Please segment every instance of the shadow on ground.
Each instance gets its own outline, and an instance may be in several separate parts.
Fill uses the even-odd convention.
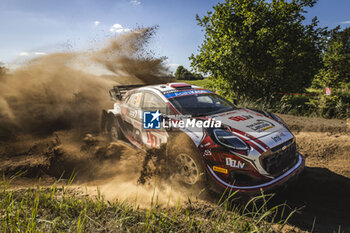
[[[350,232],[350,179],[341,175],[335,173],[326,168],[311,167],[307,167],[297,182],[278,194],[273,204],[286,202],[292,209],[303,207],[301,210],[294,214],[289,223],[296,226],[301,229],[311,231],[314,224],[314,231],[319,232],[338,232],[340,225],[340,232]]]

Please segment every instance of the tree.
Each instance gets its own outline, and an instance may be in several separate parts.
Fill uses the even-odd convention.
[[[187,70],[187,69],[180,65],[181,66],[178,66],[176,71],[175,74],[175,78],[178,80],[192,80],[203,79],[203,76],[199,74],[194,74]]]
[[[183,75],[184,70],[185,68],[184,67],[180,65],[181,66],[178,66],[175,72],[175,78],[177,79],[181,79]]]
[[[320,87],[331,87],[338,88],[350,83],[350,28],[347,28],[340,32],[338,27],[334,32],[328,43],[325,51],[323,55],[323,62],[324,66],[315,77],[313,82],[315,86]]]
[[[311,24],[307,25],[303,24],[305,7],[312,7],[317,0],[274,0],[270,1],[258,0],[227,0],[214,6],[214,11],[201,18],[197,14],[196,18],[200,26],[204,28],[205,38],[199,49],[199,54],[190,56],[191,65],[196,71],[209,74],[215,86],[228,93],[233,93],[237,96],[253,98],[262,97],[270,97],[280,92],[300,92],[311,84],[312,79],[320,67],[321,63],[322,38],[326,33],[326,28],[317,28],[317,18],[313,19]]]

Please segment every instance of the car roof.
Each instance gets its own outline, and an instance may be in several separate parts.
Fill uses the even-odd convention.
[[[173,82],[173,83],[160,84],[156,85],[152,85],[146,86],[139,88],[139,90],[157,90],[163,93],[165,92],[178,91],[184,90],[185,89],[181,89],[177,88],[171,86],[174,84],[175,85],[180,85],[181,87],[181,84],[185,85],[189,85],[191,84],[183,83],[177,83]],[[194,89],[201,88],[201,89],[203,88],[195,85],[191,85],[188,89]]]

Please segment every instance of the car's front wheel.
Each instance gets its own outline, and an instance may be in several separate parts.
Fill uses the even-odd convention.
[[[168,141],[167,155],[168,153],[169,166],[170,170],[174,177],[176,182],[188,188],[195,188],[201,190],[206,187],[206,176],[204,166],[200,156],[198,150],[194,144],[188,137],[187,135],[180,135]]]
[[[200,179],[201,174],[201,170],[202,170],[200,166],[190,154],[182,152],[181,152],[177,155],[175,155],[175,160],[174,158],[175,166],[175,172],[180,176],[179,178],[187,185],[195,185]]]

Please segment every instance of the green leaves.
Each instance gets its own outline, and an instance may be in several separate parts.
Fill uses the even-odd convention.
[[[300,92],[311,84],[311,81],[321,64],[321,49],[318,43],[321,38],[321,33],[325,29],[318,29],[316,19],[309,25],[303,25],[304,16],[302,14],[305,6],[312,6],[317,1],[303,0],[296,0],[292,1],[276,0],[267,2],[263,0],[227,0],[214,6],[214,11],[201,18],[197,16],[198,24],[205,30],[205,39],[199,49],[199,53],[190,57],[192,67],[198,71],[211,75],[213,80],[222,88],[228,88],[225,92],[234,92],[235,96],[251,98],[269,97],[275,95],[279,92]],[[222,82],[226,83],[223,87]]]
[[[313,82],[314,86],[319,87],[334,87],[336,88],[343,87],[345,84],[350,82],[350,28],[347,28],[340,32],[338,27],[332,31],[333,34],[328,43],[325,51],[323,55],[323,62],[324,66],[318,73],[315,77],[315,79]]]

